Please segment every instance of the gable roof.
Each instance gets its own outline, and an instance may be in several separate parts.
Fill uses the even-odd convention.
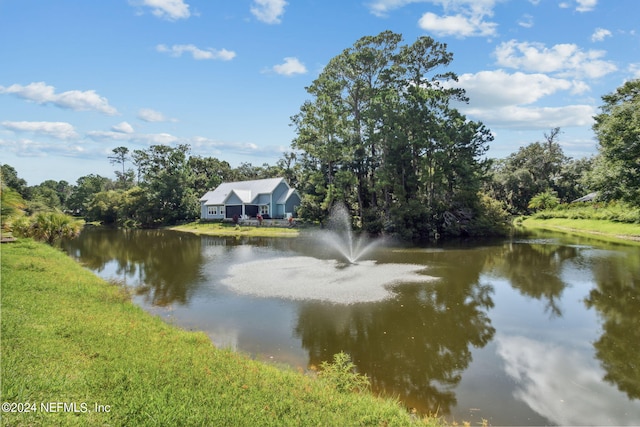
[[[271,194],[282,181],[288,186],[284,178],[270,178],[268,179],[232,182],[226,182],[221,184],[214,190],[208,192],[200,198],[200,202],[205,202],[205,205],[223,205],[233,192],[243,203],[250,203],[260,194]]]
[[[297,193],[297,191],[295,189],[291,188],[289,188],[289,190],[281,196],[279,200],[275,203],[280,204],[285,204],[290,197],[295,193]]]

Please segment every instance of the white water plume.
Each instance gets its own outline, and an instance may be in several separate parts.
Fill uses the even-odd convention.
[[[351,217],[347,209],[342,203],[334,205],[331,211],[328,223],[328,230],[322,232],[321,237],[322,241],[346,261],[352,264],[356,263],[379,244],[379,240],[368,240],[362,235],[355,237],[351,225]]]
[[[346,264],[333,260],[326,260],[302,256],[262,260],[233,265],[229,270],[228,276],[221,282],[237,293],[269,298],[280,298],[298,300],[318,300],[341,304],[350,304],[362,302],[372,302],[384,300],[393,296],[392,288],[394,284],[407,283],[418,283],[434,280],[434,278],[420,273],[425,267],[420,265],[408,264],[378,264],[374,261],[362,261],[356,264]]]

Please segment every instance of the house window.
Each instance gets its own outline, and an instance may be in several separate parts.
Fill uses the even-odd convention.
[[[218,215],[218,206],[208,206],[208,215]]]
[[[261,205],[260,208],[260,214],[264,216],[269,214],[269,206],[267,205]]]

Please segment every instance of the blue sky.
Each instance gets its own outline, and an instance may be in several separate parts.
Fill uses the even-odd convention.
[[[190,144],[193,154],[216,157],[236,166],[242,162],[274,164],[296,136],[289,120],[309,96],[305,90],[331,58],[352,45],[358,38],[388,30],[403,34],[406,44],[425,34],[447,44],[455,59],[448,70],[457,73],[471,103],[458,107],[470,119],[483,122],[496,136],[488,156],[502,158],[526,144],[539,140],[555,126],[563,128],[559,140],[566,154],[577,159],[597,152],[591,119],[602,103],[601,96],[614,91],[626,81],[640,76],[640,2],[636,0],[341,0],[0,0],[0,162],[12,165],[31,186],[48,179],[75,181],[82,176],[94,173],[113,178],[115,167],[106,159],[113,148],[145,149],[154,144]]]

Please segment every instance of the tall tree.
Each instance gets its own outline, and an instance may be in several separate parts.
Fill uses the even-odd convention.
[[[425,237],[429,229],[436,230],[443,211],[467,197],[466,205],[474,206],[479,197],[470,191],[461,196],[463,189],[476,189],[481,169],[480,155],[484,153],[492,135],[479,123],[470,122],[450,105],[451,101],[466,101],[463,90],[453,87],[457,76],[451,72],[439,72],[438,68],[449,66],[452,58],[445,45],[427,37],[421,37],[411,45],[401,45],[401,35],[386,31],[376,36],[364,37],[330,61],[318,78],[306,90],[314,97],[302,105],[299,113],[292,118],[298,133],[292,145],[299,153],[304,195],[300,213],[319,220],[335,201],[344,201],[369,231],[379,231],[383,224],[392,223],[403,229],[415,229],[418,223],[426,223],[425,232],[418,233],[418,237]]]
[[[128,154],[130,150],[126,147],[123,146],[112,149],[113,155],[108,156],[109,161],[112,165],[117,164],[122,164],[122,175],[126,174],[125,173],[125,163],[129,158]]]
[[[113,155],[108,156],[109,161],[112,165],[116,164],[120,164],[122,167],[122,171],[115,171],[115,172],[119,186],[119,188],[125,189],[129,188],[133,186],[134,176],[134,171],[125,169],[126,163],[129,159],[129,149],[123,146],[112,149]]]
[[[605,200],[620,199],[640,207],[640,79],[628,81],[614,92],[602,97],[604,104],[601,108],[601,113],[594,117],[595,121],[593,128],[599,141],[599,154],[600,158],[596,163],[591,179],[592,188],[600,192],[600,197]]]

